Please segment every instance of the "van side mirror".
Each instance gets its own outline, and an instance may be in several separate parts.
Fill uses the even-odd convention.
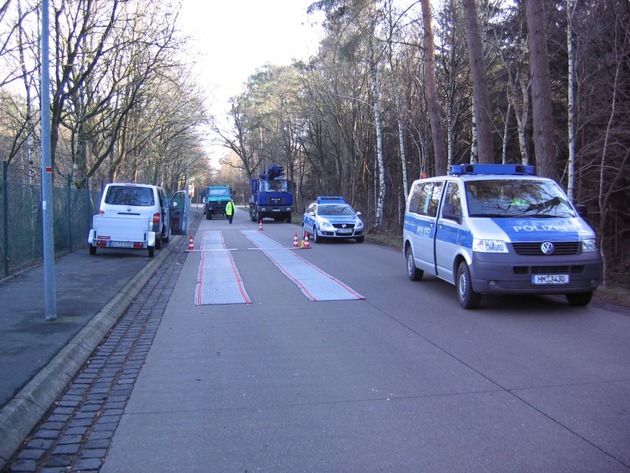
[[[461,216],[460,214],[456,212],[454,205],[451,203],[447,203],[443,205],[442,216],[443,218],[456,221],[457,223],[461,223]]]

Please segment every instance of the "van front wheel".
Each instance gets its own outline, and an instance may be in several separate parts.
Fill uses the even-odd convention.
[[[458,298],[461,305],[464,309],[474,309],[480,306],[481,299],[481,295],[473,290],[471,277],[469,269],[466,263],[462,262],[459,266],[457,272],[456,285]]]
[[[583,293],[569,293],[565,295],[566,298],[569,304],[575,306],[585,306],[589,304],[592,298],[593,292],[587,292]]]

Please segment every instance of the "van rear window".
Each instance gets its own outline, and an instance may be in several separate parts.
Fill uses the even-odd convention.
[[[110,186],[105,197],[105,203],[109,205],[152,206],[155,204],[153,189],[146,187],[111,186]]]

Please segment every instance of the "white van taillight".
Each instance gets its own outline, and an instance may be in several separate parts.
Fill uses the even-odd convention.
[[[105,211],[101,209],[99,210],[99,214],[103,215],[104,213],[105,215]]]
[[[159,225],[161,217],[160,214],[160,213],[155,213],[153,216],[153,223],[158,223]]]

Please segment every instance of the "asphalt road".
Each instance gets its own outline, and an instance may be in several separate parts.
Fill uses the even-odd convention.
[[[485,298],[480,310],[466,311],[459,307],[453,287],[432,278],[415,284],[406,279],[404,259],[399,252],[367,244],[347,242],[313,244],[311,250],[299,250],[299,256],[365,296],[365,300],[312,302],[260,251],[256,251],[240,231],[257,227],[241,210],[231,226],[224,220],[202,221],[197,236],[210,229],[221,230],[252,303],[196,306],[191,302],[202,252],[189,253],[101,470],[106,473],[145,471],[301,471],[368,472],[373,471],[630,472],[630,316],[592,307],[572,308],[560,297]],[[296,226],[266,221],[264,234],[291,247]]]

